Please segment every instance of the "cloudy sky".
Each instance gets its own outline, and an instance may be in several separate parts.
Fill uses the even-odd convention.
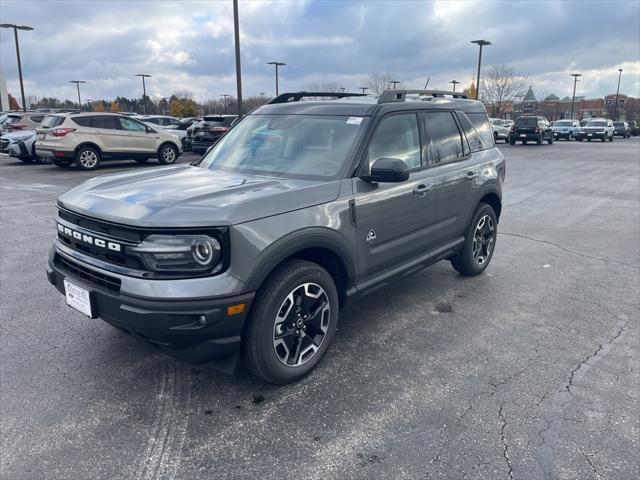
[[[288,63],[281,71],[281,90],[298,90],[307,85],[324,81],[337,82],[351,91],[366,83],[369,72],[389,71],[408,87],[421,88],[430,76],[429,88],[449,88],[448,82],[454,78],[467,86],[476,72],[477,48],[468,41],[483,37],[494,44],[484,49],[483,65],[507,64],[528,75],[538,98],[553,92],[562,97],[571,94],[572,80],[568,73],[579,72],[583,75],[576,94],[592,97],[615,93],[618,68],[624,68],[620,92],[640,97],[640,2],[636,1],[423,1],[339,0],[275,1],[240,0],[241,47],[244,96],[275,91],[273,68],[265,62],[275,60]],[[141,96],[141,83],[134,73],[151,73],[147,88],[150,96],[168,96],[177,91],[190,91],[200,102],[226,93],[235,94],[232,0],[114,0],[108,1],[0,0],[0,23],[27,24],[36,30],[19,33],[26,94],[76,99],[75,87],[67,82],[77,78],[88,82],[82,88],[83,97],[91,99]],[[12,95],[20,96],[12,30],[0,30],[0,66]]]

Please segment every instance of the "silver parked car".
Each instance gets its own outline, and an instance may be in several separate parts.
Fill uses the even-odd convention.
[[[552,128],[554,135],[554,139],[559,139],[563,138],[569,141],[577,138],[579,134],[580,128],[580,123],[576,120],[558,120],[553,124]]]
[[[504,140],[505,143],[508,143],[509,139],[510,128],[509,127],[504,120],[496,118],[489,118],[495,142],[499,140]]]

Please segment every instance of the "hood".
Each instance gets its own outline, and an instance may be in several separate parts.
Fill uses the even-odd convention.
[[[340,184],[339,180],[325,181],[243,176],[187,165],[178,165],[131,173],[102,176],[87,181],[61,195],[57,201],[60,206],[80,214],[117,223],[146,227],[206,227],[232,225],[333,201],[339,194]]]
[[[2,138],[9,140],[11,142],[22,140],[28,138],[29,138],[34,135],[35,135],[35,131],[31,130],[20,130],[22,131],[18,131],[10,133],[6,133],[2,135]]]

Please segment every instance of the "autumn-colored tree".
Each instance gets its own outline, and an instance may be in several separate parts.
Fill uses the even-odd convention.
[[[468,98],[475,99],[477,90],[476,89],[475,82],[472,82],[470,86],[467,88],[463,90],[463,94],[467,96]]]
[[[96,102],[93,108],[93,111],[96,112],[104,112],[105,110],[105,108],[103,102]]]
[[[179,115],[178,116],[183,118],[196,116],[198,114],[198,110],[193,100],[189,99],[182,101],[182,107]]]
[[[20,110],[20,107],[16,99],[10,94],[8,94],[9,104],[9,109],[12,110]]]
[[[182,103],[180,100],[174,99],[170,101],[170,112],[171,116],[177,117],[181,116],[182,107]]]
[[[118,102],[116,101],[112,101],[111,104],[111,112],[120,112],[121,110]]]

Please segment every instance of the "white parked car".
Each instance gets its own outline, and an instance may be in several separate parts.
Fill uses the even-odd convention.
[[[148,115],[144,116],[140,116],[134,117],[147,124],[153,124],[154,127],[164,129],[173,129],[180,125],[181,121],[180,119],[174,117],[161,115]]]
[[[149,158],[156,157],[162,165],[174,164],[183,150],[181,143],[177,137],[160,129],[153,128],[133,118],[111,113],[86,112],[82,113],[53,115],[46,118],[37,130],[36,155],[42,158],[50,158],[56,166],[67,167],[74,163],[83,170],[95,170],[103,160],[132,159],[144,164]]]
[[[506,143],[508,143],[509,139],[510,128],[506,125],[504,120],[496,118],[489,118],[494,138],[495,141],[502,140]]]
[[[9,154],[12,157],[17,158],[26,163],[30,163],[39,159],[35,154],[35,142],[36,134],[35,130],[27,130],[25,131],[19,131],[3,135],[0,139],[0,152]]]

